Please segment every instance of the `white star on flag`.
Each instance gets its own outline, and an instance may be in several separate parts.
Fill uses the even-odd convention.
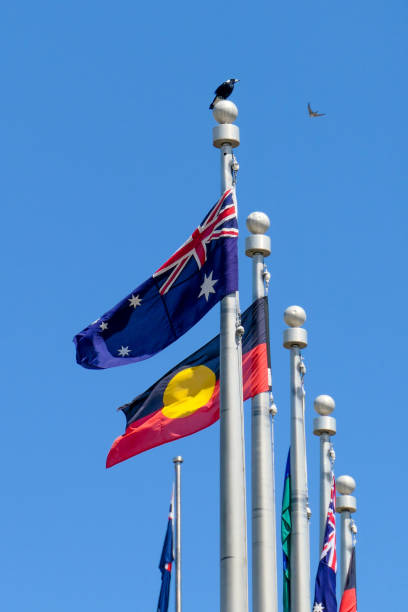
[[[127,347],[121,346],[120,350],[119,348],[118,350],[118,354],[123,357],[129,356],[129,355],[131,351],[127,345]]]
[[[99,326],[102,332],[103,331],[105,330],[108,329],[108,323],[106,322],[101,322],[100,326]]]
[[[138,297],[140,296],[138,295],[134,296],[133,293],[130,299],[129,297],[128,299],[130,303],[129,306],[132,306],[135,310],[136,308],[136,307],[140,306],[142,302],[142,299]]]
[[[198,296],[198,298],[199,298],[204,295],[206,300],[207,301],[208,301],[210,292],[211,293],[215,293],[214,286],[218,281],[217,279],[215,280],[212,279],[213,272],[211,272],[209,276],[204,275],[204,281],[202,285],[200,286],[201,290]]]
[[[231,194],[231,190],[227,190],[207,216],[203,224],[199,226],[182,246],[172,255],[168,261],[164,264],[153,274],[153,278],[165,273],[170,272],[171,273],[159,289],[161,295],[166,294],[180,275],[193,256],[200,270],[207,260],[207,247],[214,240],[229,237],[237,238],[238,234],[238,228],[225,226],[227,221],[230,223],[236,221],[236,209]],[[226,206],[223,208],[225,202],[227,202]]]
[[[324,605],[323,607],[322,603],[315,603],[314,607],[313,608],[313,612],[324,612]]]

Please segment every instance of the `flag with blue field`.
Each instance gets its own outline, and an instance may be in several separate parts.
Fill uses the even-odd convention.
[[[336,585],[337,560],[336,543],[336,524],[335,515],[336,491],[334,474],[333,473],[329,506],[327,516],[326,526],[322,550],[315,583],[315,592],[313,612],[337,612]]]
[[[166,533],[159,565],[162,580],[161,587],[157,609],[157,612],[167,612],[169,603],[172,562],[174,561],[173,549],[173,500],[174,496],[172,494],[172,498],[170,506],[169,515]]]
[[[154,274],[98,319],[75,336],[77,362],[85,368],[96,369],[110,368],[144,360],[154,355],[176,340],[190,329],[222,298],[238,289],[238,265],[237,246],[238,230],[236,209],[233,191],[228,189],[187,240]]]

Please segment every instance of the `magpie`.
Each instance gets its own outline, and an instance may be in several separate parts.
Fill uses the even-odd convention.
[[[216,94],[214,99],[209,107],[211,109],[213,109],[216,103],[221,100],[227,99],[231,94],[234,88],[235,83],[240,81],[237,79],[229,79],[223,83],[216,89],[214,93]]]

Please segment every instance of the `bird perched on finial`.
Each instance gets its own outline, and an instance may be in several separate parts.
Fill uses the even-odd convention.
[[[208,108],[213,109],[216,103],[221,100],[227,99],[231,94],[234,88],[235,83],[239,82],[239,79],[229,79],[222,83],[215,91],[215,97],[210,106]]]
[[[327,114],[325,113],[320,113],[317,111],[313,111],[310,106],[310,103],[308,103],[307,107],[308,109],[309,117],[319,117],[324,116]]]

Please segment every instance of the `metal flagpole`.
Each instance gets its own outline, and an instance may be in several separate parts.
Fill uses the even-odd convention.
[[[276,408],[268,392],[263,392],[252,398],[252,455],[251,459],[252,475],[252,594],[253,612],[278,612],[277,586],[275,497],[273,431],[273,417],[276,412]],[[247,226],[252,235],[246,238],[246,255],[253,259],[253,289],[252,294],[254,300],[265,296],[265,279],[267,275],[263,258],[271,254],[270,238],[264,235],[270,224],[268,216],[261,212],[252,212],[247,219]]]
[[[355,479],[350,476],[344,475],[337,478],[336,485],[337,492],[341,494],[337,496],[336,503],[336,512],[341,513],[341,554],[340,558],[341,576],[341,593],[343,593],[345,585],[353,547],[353,536],[357,530],[353,520],[350,514],[356,512],[357,508],[356,498],[351,495],[356,487]]]
[[[335,456],[330,437],[336,434],[336,419],[330,416],[335,407],[335,401],[330,395],[319,395],[314,402],[314,407],[316,411],[320,416],[315,418],[313,422],[313,433],[320,438],[320,522],[319,559],[322,550],[327,518],[328,507],[329,507],[332,478],[333,465]]]
[[[175,471],[175,536],[175,612],[181,612],[182,608],[181,587],[181,465],[184,459],[180,456],[176,456],[173,460]]]
[[[240,323],[238,292],[226,296],[221,302],[220,341],[220,608],[221,612],[248,612],[248,580],[246,527],[245,464],[242,383],[242,365],[241,340],[243,329]],[[220,124],[213,128],[213,144],[221,151],[221,193],[230,188],[234,189],[235,177],[238,167],[233,154],[233,148],[238,146],[240,142],[238,126],[232,124],[238,114],[238,109],[230,100],[222,100],[215,105],[213,112],[214,118]]]
[[[300,349],[307,347],[307,331],[300,327],[306,320],[306,314],[302,307],[292,306],[285,309],[284,318],[289,328],[284,330],[283,345],[290,350],[290,362],[291,378],[290,387],[291,409],[291,450],[290,454],[291,482],[291,517],[292,525],[290,563],[291,579],[290,584],[291,612],[310,612],[311,605],[310,598],[310,566],[309,527],[308,522],[310,515],[308,504],[307,471],[304,413],[304,399],[303,378],[305,371]]]

